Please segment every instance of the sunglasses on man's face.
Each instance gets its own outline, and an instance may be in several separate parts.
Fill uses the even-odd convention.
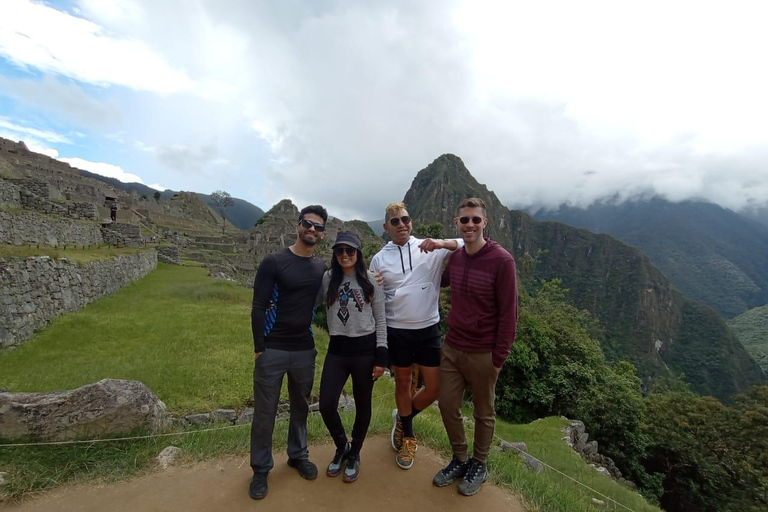
[[[314,228],[316,232],[322,232],[325,230],[325,226],[322,224],[312,222],[306,219],[303,219],[299,221],[299,223],[302,227],[308,230],[312,228]]]
[[[478,225],[482,223],[483,219],[482,217],[476,216],[471,217],[467,216],[464,216],[459,218],[459,222],[462,224],[468,224],[471,219],[473,223],[473,224]]]
[[[411,216],[404,216],[400,217],[394,217],[389,220],[389,223],[394,227],[398,226],[401,222],[405,225],[406,225],[410,224],[411,220]]]
[[[357,249],[350,247],[338,247],[334,249],[334,252],[336,256],[342,256],[345,254],[350,257],[356,254]]]

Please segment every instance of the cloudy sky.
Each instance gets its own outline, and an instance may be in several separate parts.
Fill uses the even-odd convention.
[[[768,4],[763,1],[586,1],[572,2],[419,1],[85,0],[2,0],[0,23],[0,134],[81,168],[154,187],[206,192],[222,189],[266,209],[284,197],[299,205],[321,202],[338,218],[380,219],[384,204],[403,197],[417,171],[445,152],[460,156],[473,174],[511,207],[559,204],[586,205],[599,198],[660,194],[672,200],[703,198],[736,209],[768,203],[768,67],[766,63]]]

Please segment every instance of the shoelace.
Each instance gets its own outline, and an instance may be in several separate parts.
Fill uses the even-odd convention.
[[[471,482],[480,475],[481,471],[481,464],[470,463],[470,466],[465,477],[466,480]]]
[[[415,451],[416,441],[409,439],[403,439],[403,446],[406,450],[405,449],[406,453],[401,455],[402,459],[408,460],[412,459]]]
[[[443,474],[447,476],[459,470],[461,466],[461,462],[455,458],[453,458],[447,467],[445,467],[442,471]]]
[[[345,448],[343,449],[337,449],[334,457],[332,463],[335,464],[339,464],[347,450]]]

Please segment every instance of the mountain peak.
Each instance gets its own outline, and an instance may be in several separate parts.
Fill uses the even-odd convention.
[[[265,215],[276,216],[283,216],[298,217],[299,211],[297,207],[293,203],[290,199],[282,199],[271,208]]]
[[[477,181],[467,168],[461,158],[452,154],[443,154],[417,174],[403,200],[408,206],[408,210],[415,221],[420,223],[439,221],[446,227],[451,225],[457,207],[462,200],[471,197],[477,197],[482,199],[487,203],[489,217],[496,215],[502,216],[508,213],[494,193],[485,186]]]

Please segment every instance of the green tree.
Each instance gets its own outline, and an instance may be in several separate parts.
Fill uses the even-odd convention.
[[[434,222],[429,224],[421,224],[414,228],[414,235],[420,238],[430,238],[441,239],[445,238],[445,229],[442,223],[438,222]]]
[[[158,201],[161,199],[162,193],[159,191],[155,191],[155,194],[154,192],[153,196],[156,201]]]
[[[560,414],[573,415],[578,411],[598,382],[598,373],[605,364],[605,359],[598,342],[589,336],[588,325],[592,321],[585,311],[580,311],[565,301],[566,290],[560,287],[560,280],[546,281],[535,297],[521,295],[516,341],[499,377],[497,388],[497,410],[501,416],[513,421],[524,422],[549,414]]]
[[[663,492],[659,500],[662,507],[669,512],[696,510],[706,512],[722,511],[729,512],[766,510],[768,501],[768,387],[762,386],[734,399],[734,407],[725,406],[713,397],[702,397],[689,393],[652,394],[647,399],[647,417],[644,429],[649,441],[643,462],[648,472],[663,475]]]
[[[559,280],[545,281],[534,298],[521,293],[519,317],[516,341],[498,379],[496,408],[500,416],[516,422],[528,422],[535,418],[550,415],[562,415],[583,420],[591,436],[599,441],[602,453],[612,458],[620,469],[631,478],[652,489],[658,489],[658,480],[648,479],[639,461],[645,449],[646,439],[641,429],[645,413],[640,380],[633,365],[624,361],[608,366],[599,343],[591,334],[597,330],[594,321],[586,311],[579,310],[566,301],[567,290],[561,288]]]
[[[211,193],[210,197],[223,219],[222,232],[224,234],[226,230],[226,215],[228,210],[234,203],[233,199],[229,193],[222,190],[218,190]]]

